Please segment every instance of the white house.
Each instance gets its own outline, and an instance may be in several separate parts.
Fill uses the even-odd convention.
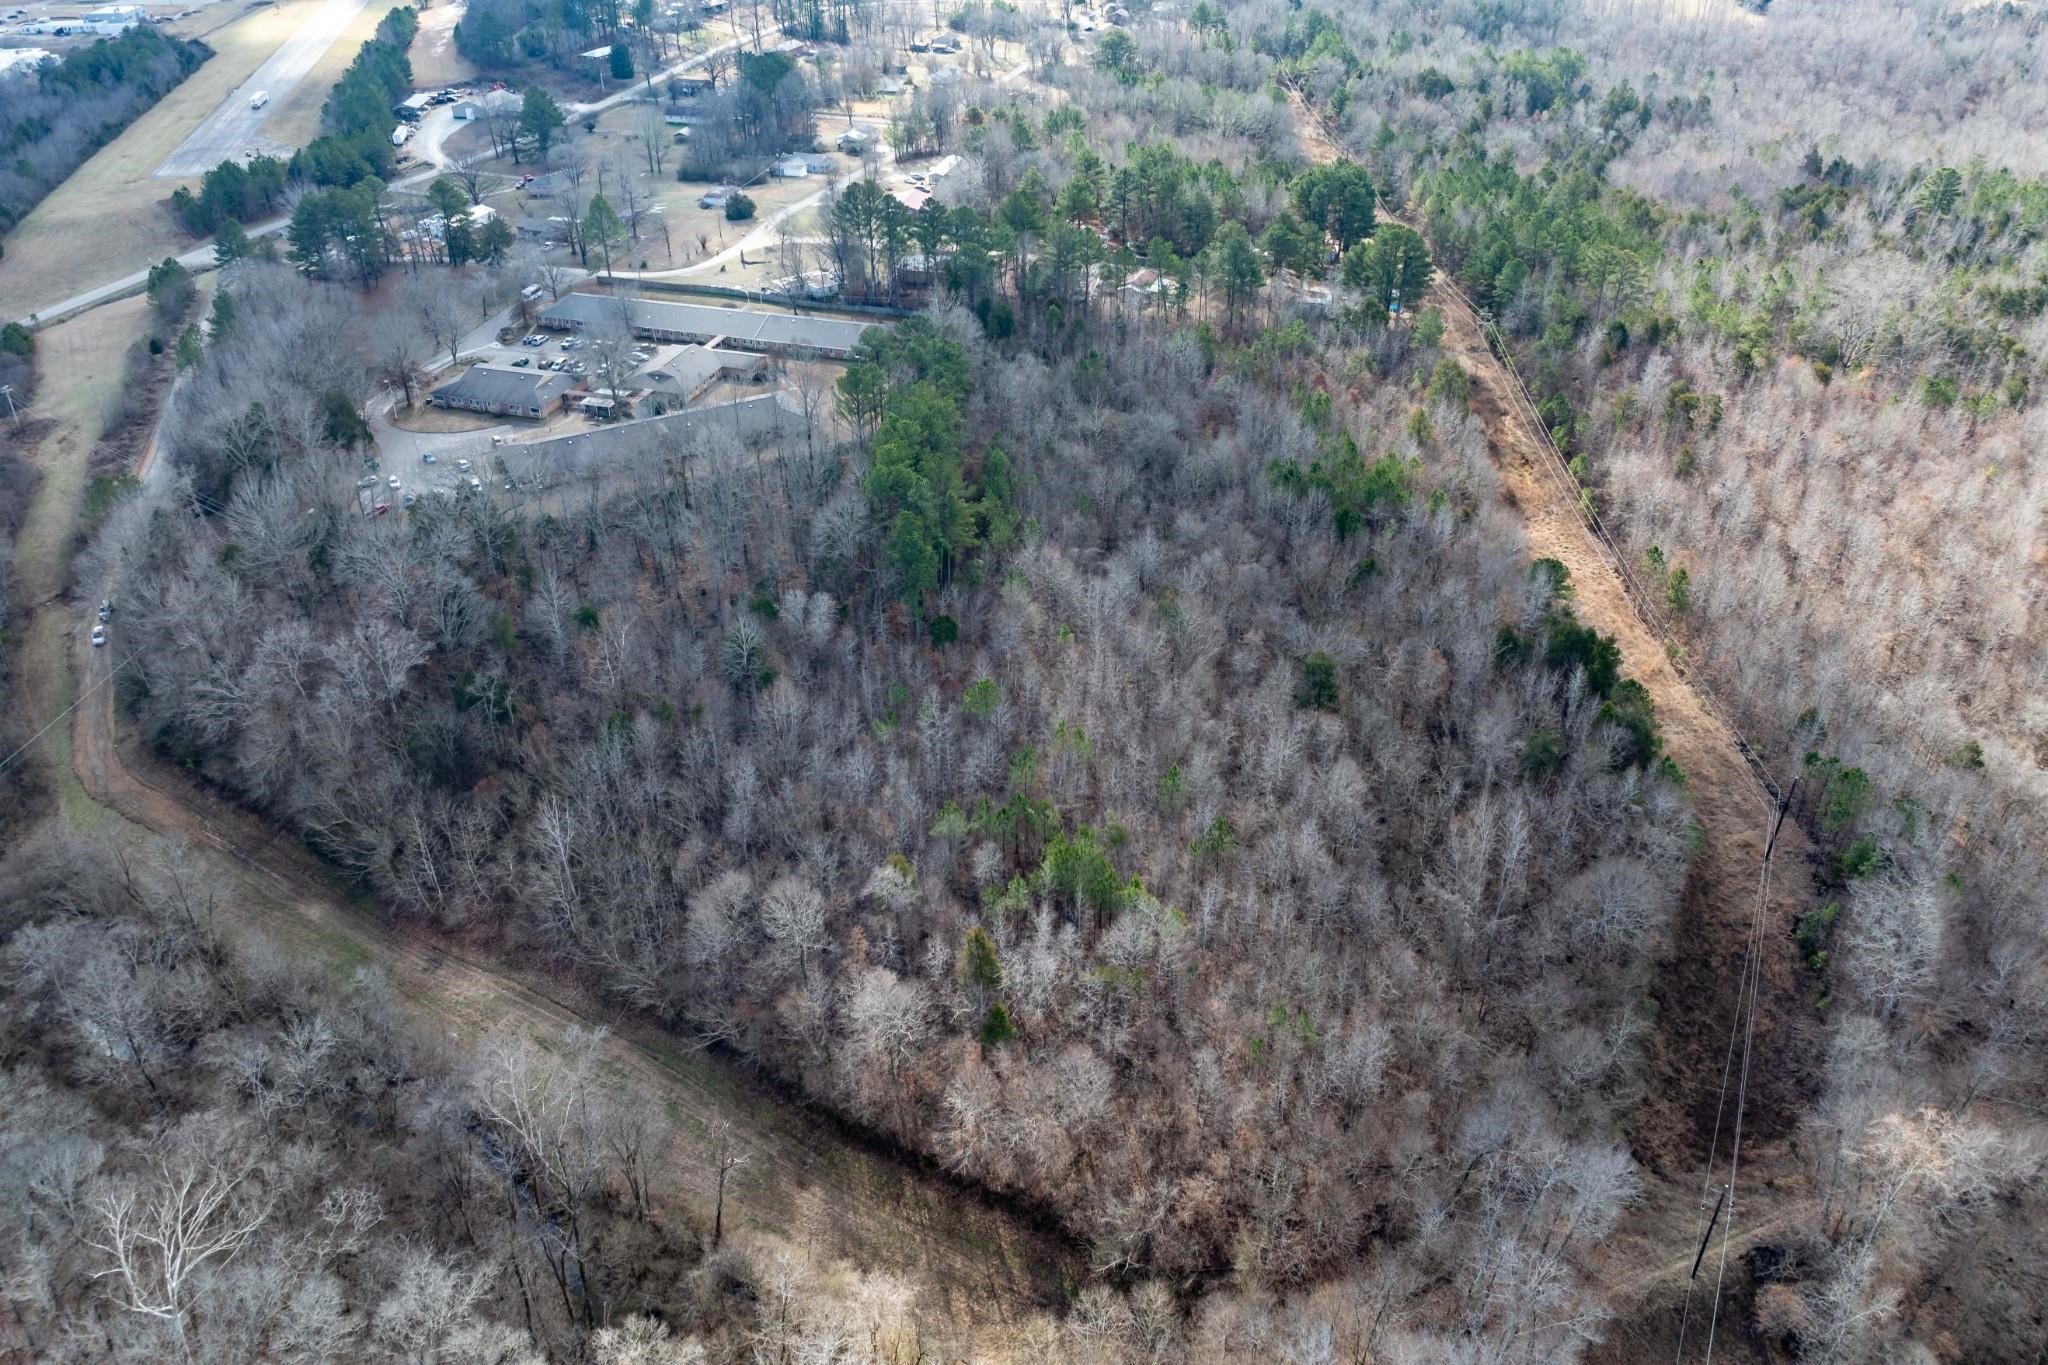
[[[811,172],[806,158],[800,155],[793,155],[778,159],[771,172],[777,178],[804,178]]]
[[[18,49],[0,49],[0,79],[29,76],[46,64],[57,60],[54,53],[40,48],[22,48]]]
[[[78,27],[97,34],[117,35],[129,28],[145,22],[144,10],[138,5],[116,5],[84,12],[80,17]]]
[[[508,90],[489,91],[480,96],[458,101],[453,108],[453,118],[458,121],[475,121],[497,112],[516,113],[522,107],[522,96]]]

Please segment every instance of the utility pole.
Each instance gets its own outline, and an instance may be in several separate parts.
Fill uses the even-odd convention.
[[[1719,1194],[1714,1209],[1702,1240],[1689,1278],[1696,1278],[1728,1194],[1727,1186],[1723,1186]]]
[[[18,413],[13,396],[15,388],[11,385],[0,385],[0,395],[4,395],[7,400],[11,422],[14,427],[18,429]]]

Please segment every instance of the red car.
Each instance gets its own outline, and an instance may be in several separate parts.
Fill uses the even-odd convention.
[[[372,513],[373,516],[381,516],[387,513],[389,509],[389,504],[384,502],[375,503]]]

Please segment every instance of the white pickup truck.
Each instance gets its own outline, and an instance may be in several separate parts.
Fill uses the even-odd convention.
[[[258,91],[250,98],[249,105],[250,110],[259,110],[266,106],[269,101],[268,91]]]

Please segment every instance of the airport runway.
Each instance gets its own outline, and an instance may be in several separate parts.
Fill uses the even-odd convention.
[[[297,149],[260,139],[256,131],[364,8],[368,0],[326,0],[325,4],[198,125],[155,172],[155,178],[182,178],[202,175],[225,159],[239,158],[247,148],[288,156]],[[259,91],[269,94],[268,107],[251,110],[250,99]]]

